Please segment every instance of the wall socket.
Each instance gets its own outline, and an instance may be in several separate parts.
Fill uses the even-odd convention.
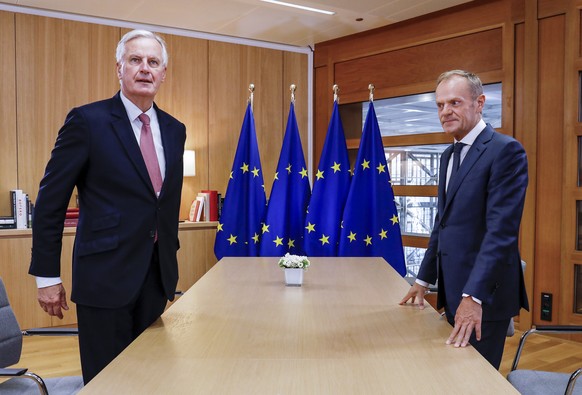
[[[552,294],[550,293],[543,293],[542,291],[541,298],[541,320],[547,321],[551,321],[552,319]]]

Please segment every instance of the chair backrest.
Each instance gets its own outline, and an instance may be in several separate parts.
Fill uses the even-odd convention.
[[[0,369],[17,363],[20,359],[22,348],[22,334],[16,318],[10,305],[8,299],[4,284],[0,277]]]

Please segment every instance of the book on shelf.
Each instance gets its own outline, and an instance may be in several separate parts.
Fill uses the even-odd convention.
[[[201,193],[208,194],[208,215],[206,220],[211,221],[217,221],[218,219],[218,192],[215,190],[202,190]]]
[[[191,222],[195,222],[196,220],[197,213],[199,208],[200,202],[200,201],[196,199],[194,200],[193,200],[190,208],[189,217],[189,221]]]
[[[79,213],[79,208],[73,207],[69,207],[71,208],[67,208],[65,216],[64,226],[67,227],[76,227],[78,223]]]
[[[21,190],[17,189],[10,191],[12,204],[12,215],[15,221],[17,229],[25,229],[29,227],[28,202],[28,195]]]
[[[0,229],[14,229],[16,228],[16,224],[15,219],[11,216],[4,216],[0,217]]]
[[[196,199],[197,203],[196,207],[196,211],[194,219],[195,223],[196,222],[204,221],[204,211],[205,201],[204,196],[197,196]]]
[[[210,215],[210,194],[207,192],[199,192],[196,199],[201,198],[202,198],[204,202],[202,208],[202,212],[200,221],[209,221]]]

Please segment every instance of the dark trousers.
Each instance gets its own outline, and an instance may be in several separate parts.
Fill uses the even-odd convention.
[[[94,307],[77,304],[77,312],[79,335],[79,344],[83,378],[85,385],[104,368],[163,313],[167,302],[161,279],[159,262],[156,244],[148,273],[140,291],[134,301],[125,307],[111,309]]]
[[[477,341],[474,330],[471,336],[469,342],[495,369],[499,369],[500,366],[508,328],[509,327],[510,319],[505,320],[495,321],[483,321],[481,325],[481,340]],[[450,316],[447,312],[446,317],[450,325],[454,326],[454,316]]]

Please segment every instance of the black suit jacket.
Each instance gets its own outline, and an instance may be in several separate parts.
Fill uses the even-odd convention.
[[[30,274],[43,277],[59,277],[63,225],[66,211],[74,186],[78,189],[80,213],[73,253],[73,275],[71,299],[76,303],[97,307],[114,308],[128,304],[139,290],[148,270],[154,247],[154,236],[157,229],[160,267],[164,290],[169,300],[173,299],[178,277],[177,261],[179,212],[183,175],[183,154],[186,135],[185,126],[177,120],[154,105],[160,128],[166,163],[166,171],[163,186],[158,199],[155,194],[142,155],[119,93],[112,98],[73,109],[60,130],[39,189],[33,221],[33,242]]]
[[[528,181],[527,162],[526,154],[521,144],[511,137],[496,132],[488,124],[473,143],[445,194],[446,169],[452,152],[452,146],[445,150],[441,158],[438,194],[439,200],[438,212],[427,250],[417,277],[433,285],[438,278],[438,307],[445,307],[450,315],[454,316],[464,292],[483,301],[483,321],[503,320],[517,315],[521,307],[528,309],[528,303],[518,247],[518,235]]]

